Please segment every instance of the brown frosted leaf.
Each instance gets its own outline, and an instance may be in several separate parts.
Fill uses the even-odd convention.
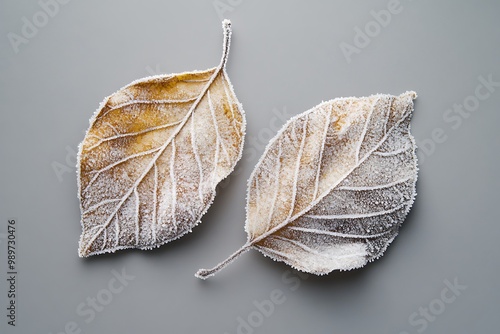
[[[299,270],[320,275],[336,270],[348,270],[364,266],[368,262],[380,257],[395,237],[414,200],[417,170],[414,139],[410,133],[410,121],[416,96],[415,92],[407,92],[399,96],[378,95],[362,98],[340,98],[325,102],[291,119],[270,142],[250,177],[247,198],[247,218],[245,229],[248,235],[248,241],[243,247],[213,269],[202,269],[195,275],[200,278],[208,278],[247,250],[254,248],[275,260],[282,261]]]
[[[230,22],[226,19],[223,23],[224,33],[223,57],[219,66],[206,70],[148,77],[133,82],[105,99],[90,121],[90,127],[79,148],[78,161],[78,189],[81,208],[83,232],[80,239],[79,255],[83,257],[128,248],[150,249],[180,237],[196,225],[214,200],[216,185],[230,173],[241,156],[245,129],[244,113],[234,93],[225,69],[231,35]]]

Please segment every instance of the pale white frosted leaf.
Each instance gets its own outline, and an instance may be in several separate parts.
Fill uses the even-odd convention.
[[[128,248],[147,249],[158,246],[177,238],[189,231],[198,223],[213,201],[217,184],[230,173],[241,156],[245,129],[244,113],[234,93],[225,69],[231,33],[229,20],[223,22],[224,34],[223,56],[220,65],[212,69],[149,77],[133,82],[105,99],[90,121],[90,127],[79,148],[78,161],[78,181],[83,233],[80,240],[79,255],[83,257]]]
[[[282,261],[299,270],[320,275],[336,270],[348,270],[360,267],[381,256],[396,235],[414,200],[417,170],[414,139],[410,133],[410,121],[416,96],[415,92],[406,92],[397,97],[381,94],[363,98],[340,98],[325,102],[291,119],[270,142],[250,178],[248,186],[246,231],[248,235],[248,242],[227,260],[210,270],[200,270],[196,275],[201,278],[208,278],[246,250],[253,248],[276,260]]]

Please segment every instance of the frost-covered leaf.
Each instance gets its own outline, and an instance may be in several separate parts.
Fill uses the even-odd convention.
[[[272,258],[286,263],[299,270],[320,275],[336,270],[348,270],[361,267],[369,261],[379,258],[395,237],[414,200],[417,171],[414,139],[410,133],[410,121],[416,96],[415,92],[407,92],[399,96],[375,95],[364,98],[341,98],[323,103],[291,119],[270,142],[249,180],[247,200],[247,219],[245,227],[248,237],[247,243],[229,258],[211,270],[202,269],[196,275],[201,278],[208,278],[246,250],[253,248]]]
[[[223,56],[219,66],[206,70],[148,77],[131,83],[105,99],[90,121],[90,128],[79,148],[78,161],[78,183],[83,232],[80,240],[79,255],[83,257],[128,248],[147,249],[158,246],[177,238],[189,231],[198,223],[213,201],[216,185],[230,173],[241,156],[245,127],[244,113],[234,93],[225,69],[231,33],[229,20],[223,22],[224,34]]]

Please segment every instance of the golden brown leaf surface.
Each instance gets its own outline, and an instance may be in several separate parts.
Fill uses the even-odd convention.
[[[225,30],[224,56],[220,66],[208,70],[151,77],[136,81],[106,98],[92,119],[90,127],[80,147],[78,165],[79,189],[83,228],[79,251],[80,256],[88,256],[128,248],[146,249],[158,246],[177,238],[189,231],[197,224],[212,202],[217,184],[230,173],[241,156],[245,126],[244,115],[241,106],[237,100],[224,68],[227,54],[230,31]]]

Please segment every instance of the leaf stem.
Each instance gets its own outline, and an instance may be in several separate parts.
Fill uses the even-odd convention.
[[[231,21],[227,19],[226,19],[222,21],[223,32],[224,36],[223,43],[223,52],[221,61],[220,68],[224,68],[226,64],[229,52],[230,47],[231,35],[232,32],[231,27]]]
[[[214,275],[219,271],[225,267],[237,258],[242,254],[249,250],[253,247],[251,243],[247,243],[231,255],[225,260],[221,262],[217,265],[211,269],[200,269],[196,272],[195,277],[202,279],[206,279]]]

